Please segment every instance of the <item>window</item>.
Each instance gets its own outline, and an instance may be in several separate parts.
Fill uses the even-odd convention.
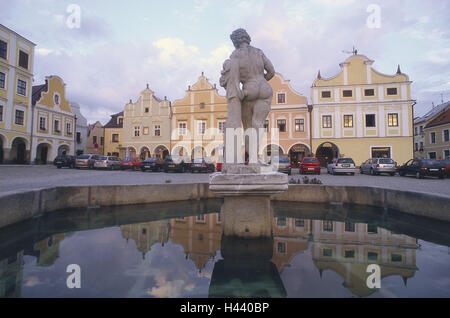
[[[323,221],[323,231],[326,232],[333,232],[333,221]]]
[[[368,224],[367,229],[368,234],[377,234],[378,232],[378,227],[376,225],[372,224]]]
[[[205,103],[201,102],[203,103],[200,103],[199,107],[200,105],[200,109],[204,109],[205,107]]]
[[[283,254],[287,253],[286,252],[286,243],[284,242],[278,242],[277,247],[277,252]]]
[[[200,135],[204,135],[206,131],[206,122],[204,121],[198,121],[197,124],[197,134]]]
[[[144,127],[143,130],[143,135],[149,135],[149,127]]]
[[[375,114],[370,114],[366,115],[366,127],[376,127],[376,125]]]
[[[415,143],[415,151],[418,151],[419,150],[419,146],[418,143]]]
[[[265,132],[268,132],[269,130],[269,120],[265,120],[264,124],[264,128]]]
[[[0,41],[0,57],[4,59],[7,59],[7,42],[5,42],[1,40]]]
[[[372,154],[372,158],[391,158],[391,151],[390,147],[374,147],[371,149]]]
[[[71,127],[71,123],[70,122],[66,122],[66,133],[69,135],[73,134],[72,133]]]
[[[450,150],[444,150],[444,159],[450,159]]]
[[[342,91],[343,97],[352,97],[353,93],[352,95],[352,90],[344,90]]]
[[[22,80],[18,79],[17,84],[17,94],[24,96],[26,96],[26,92],[27,82]]]
[[[423,127],[424,126],[420,126],[420,133],[423,133],[424,132]]]
[[[402,255],[400,254],[391,254],[391,261],[394,262],[402,262]]]
[[[304,132],[305,125],[304,124],[304,119],[295,119],[295,132]]]
[[[56,94],[54,96],[54,103],[57,105],[59,105],[60,101],[59,103],[59,96],[60,95]]]
[[[154,128],[154,136],[161,136],[161,130],[160,125],[155,125]]]
[[[178,135],[181,136],[186,136],[187,134],[187,123],[185,122],[179,122],[178,125]]]
[[[280,132],[286,132],[286,120],[284,119],[279,119],[277,120],[277,124],[279,131]]]
[[[28,54],[22,51],[19,51],[19,66],[25,69],[28,69]]]
[[[446,142],[449,142],[450,140],[450,138],[449,134],[450,130],[448,129],[444,130],[443,131],[443,138],[444,140],[442,141]]]
[[[396,113],[394,114],[388,114],[388,126],[391,127],[398,127],[398,114]]]
[[[355,223],[349,222],[345,222],[345,232],[355,232]]]
[[[5,81],[6,77],[5,73],[1,72],[0,73],[0,88],[3,88],[4,90],[5,86]]]
[[[414,127],[414,135],[417,136],[418,134],[418,127]]]
[[[3,120],[3,107],[4,106],[0,105],[0,122],[4,121]]]
[[[344,257],[347,258],[354,258],[355,256],[355,251],[353,250],[346,250],[344,253]]]
[[[104,137],[100,137],[100,145],[103,146],[104,144]]]
[[[39,122],[39,129],[45,131],[46,129],[46,118],[44,117],[40,117]]]
[[[419,150],[423,151],[424,147],[424,146],[423,142],[420,142],[420,146]]]
[[[24,125],[24,111],[20,110],[16,110],[15,113],[15,124],[18,125]]]
[[[56,132],[60,132],[59,124],[59,120],[55,120],[54,123],[54,131]]]
[[[224,134],[225,128],[225,121],[220,121],[219,120],[218,125],[219,134]]]
[[[387,88],[387,95],[397,95],[397,88]]]
[[[81,143],[81,134],[82,133],[78,132],[76,134],[76,140],[78,144]]]
[[[332,128],[332,116],[330,115],[324,115],[326,116],[322,116],[322,127],[325,128]]]
[[[281,226],[282,227],[286,226],[287,222],[286,224],[286,217],[278,217],[277,220],[277,226]]]
[[[295,227],[304,227],[305,225],[305,223],[303,219],[295,219]]]
[[[375,90],[373,89],[365,89],[364,91],[364,95],[367,96],[375,96]]]
[[[123,117],[119,117],[118,119],[118,123],[119,125],[123,125]]]
[[[119,134],[112,134],[112,142],[116,143],[119,142]]]
[[[93,136],[93,143],[94,145],[97,144],[97,136]]]
[[[205,222],[205,215],[203,214],[199,214],[201,215],[197,215],[196,220],[198,221]]]
[[[332,257],[333,255],[333,250],[328,248],[324,249],[323,250],[323,254],[321,254],[325,257]]]
[[[344,115],[344,127],[349,128],[353,127],[353,115]]]
[[[145,109],[145,113],[149,113],[149,108],[147,106]]]
[[[436,159],[436,152],[430,152],[428,153],[429,159]]]
[[[284,93],[278,93],[277,96],[277,103],[280,104],[285,104],[286,102],[286,94]]]
[[[435,144],[436,142],[436,134],[435,132],[431,132],[430,135],[430,142],[431,144]]]
[[[321,93],[321,97],[324,98],[331,98],[331,91],[322,91]]]
[[[134,129],[134,135],[135,137],[139,137],[140,135],[140,126],[135,126]]]
[[[374,252],[368,252],[367,256],[369,261],[377,261],[378,259],[378,253]]]

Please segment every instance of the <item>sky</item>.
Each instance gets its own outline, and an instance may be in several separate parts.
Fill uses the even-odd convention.
[[[0,23],[15,31],[36,44],[33,86],[44,83],[46,75],[58,75],[64,79],[68,100],[81,104],[81,111],[91,124],[98,120],[105,125],[111,115],[121,111],[130,99],[135,102],[147,83],[159,98],[167,97],[171,101],[183,98],[188,85],[195,83],[203,71],[212,84],[218,83],[223,62],[234,50],[228,35],[237,28],[246,28],[252,39],[252,45],[262,49],[274,65],[276,70],[289,80],[293,89],[307,97],[310,104],[310,88],[320,69],[322,77],[332,77],[340,71],[339,64],[347,58],[354,47],[362,54],[375,61],[373,68],[385,74],[395,74],[398,64],[412,82],[412,98],[416,100],[415,116],[422,116],[434,105],[450,100],[450,2],[446,0],[423,1],[419,0],[167,0],[131,0],[127,1],[107,0],[0,0]],[[218,93],[225,94],[221,87]]]

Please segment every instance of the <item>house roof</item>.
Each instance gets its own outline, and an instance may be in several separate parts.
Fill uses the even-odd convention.
[[[450,108],[441,113],[435,118],[426,125],[425,128],[428,128],[441,125],[450,123]]]
[[[41,93],[46,91],[48,90],[48,86],[46,81],[46,83],[41,85],[32,86],[32,105],[36,105],[37,101],[41,98]]]
[[[434,107],[427,113],[423,116],[414,121],[414,124],[417,124],[429,120],[438,114],[445,109],[450,106],[450,101],[436,106]]]
[[[115,114],[111,115],[111,119],[110,120],[104,127],[105,128],[123,128],[123,123],[121,124],[118,122],[117,117],[123,116],[124,114],[123,110],[122,112]]]

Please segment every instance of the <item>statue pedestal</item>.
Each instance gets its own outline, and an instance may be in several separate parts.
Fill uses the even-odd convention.
[[[288,190],[288,179],[287,175],[280,173],[259,173],[259,166],[231,165],[226,167],[224,173],[216,173],[211,176],[209,189],[224,198],[224,202],[221,209],[221,213],[223,221],[223,234],[226,236],[234,236],[246,238],[272,237],[272,231],[273,213],[270,201],[272,195]]]

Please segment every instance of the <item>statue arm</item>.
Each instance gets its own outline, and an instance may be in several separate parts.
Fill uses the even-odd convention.
[[[268,81],[273,78],[275,74],[275,70],[273,65],[269,59],[263,53],[262,58],[263,56],[264,68],[266,71],[267,72],[264,77]]]

